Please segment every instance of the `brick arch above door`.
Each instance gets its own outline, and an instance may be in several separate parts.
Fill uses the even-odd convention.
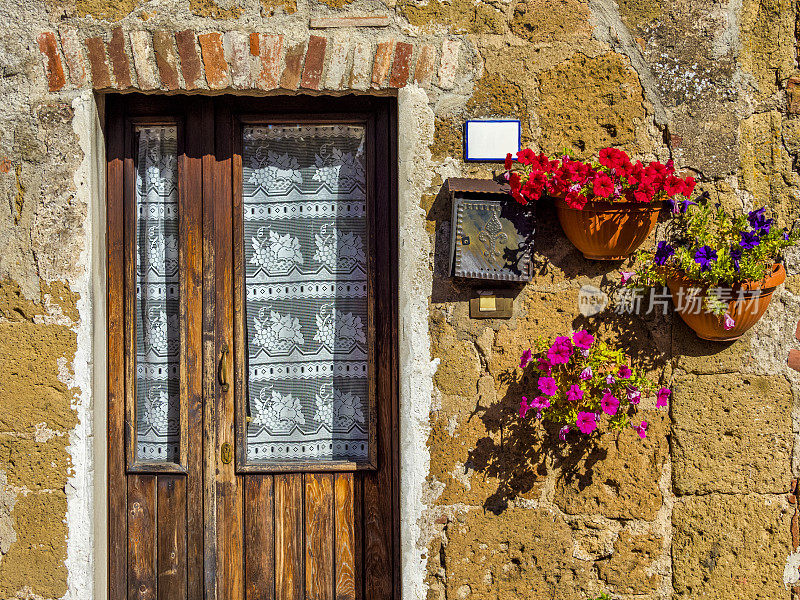
[[[460,71],[461,41],[456,39],[437,41],[405,41],[400,36],[376,35],[374,40],[351,39],[352,28],[338,29],[328,35],[312,34],[299,41],[274,33],[235,31],[219,32],[126,30],[117,26],[105,37],[99,36],[82,39],[75,30],[43,31],[37,40],[42,56],[49,91],[90,87],[96,90],[185,91],[219,90],[268,91],[274,90],[295,91],[299,90],[320,91],[397,89],[413,83],[425,88],[435,86],[445,90],[455,87]],[[345,16],[339,26],[349,25]]]

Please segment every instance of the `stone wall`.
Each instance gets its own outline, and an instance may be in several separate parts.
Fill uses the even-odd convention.
[[[577,600],[607,592],[618,598],[789,599],[782,585],[783,564],[792,547],[790,483],[800,472],[795,453],[800,433],[800,375],[785,367],[800,314],[798,260],[790,256],[787,282],[760,323],[735,344],[703,344],[673,314],[580,316],[577,291],[587,283],[609,290],[620,275],[606,264],[585,261],[566,241],[549,206],[539,207],[535,279],[520,292],[511,321],[470,321],[467,303],[475,288],[448,277],[449,206],[439,189],[448,175],[489,176],[492,166],[463,163],[461,130],[465,117],[521,117],[525,144],[552,153],[564,148],[587,157],[612,144],[642,159],[674,159],[720,201],[743,209],[766,202],[785,221],[798,212],[800,185],[795,167],[800,151],[800,75],[797,60],[797,4],[788,0],[668,0],[449,0],[9,0],[0,5],[0,190],[0,374],[0,598],[86,598],[105,558],[92,555],[92,435],[101,429],[103,396],[91,367],[103,362],[95,326],[102,302],[91,282],[102,270],[94,257],[103,221],[91,198],[102,186],[92,168],[102,159],[90,140],[103,91],[135,89],[156,93],[371,93],[400,95],[401,168],[402,231],[401,274],[412,292],[401,298],[403,335],[416,349],[402,348],[401,401],[404,468],[404,596],[434,600],[537,598]],[[648,410],[649,436],[643,443],[631,431],[593,446],[560,446],[544,431],[514,417],[522,391],[508,376],[532,340],[585,326],[619,341],[658,378],[675,388],[669,415]],[[409,442],[427,438],[426,450]]]

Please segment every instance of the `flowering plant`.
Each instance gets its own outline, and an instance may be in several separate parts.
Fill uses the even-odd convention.
[[[723,315],[728,307],[722,287],[750,281],[762,281],[770,274],[783,249],[798,244],[800,233],[793,225],[791,229],[777,227],[773,218],[768,216],[764,207],[740,214],[731,214],[718,203],[711,203],[707,192],[691,201],[687,199],[673,207],[671,220],[666,230],[666,239],[659,241],[655,251],[640,251],[636,257],[634,271],[623,272],[623,283],[629,288],[639,289],[664,284],[669,276],[682,275],[708,289],[703,301],[706,309],[717,315]]]
[[[510,184],[512,196],[522,205],[538,200],[545,193],[553,197],[563,197],[570,207],[579,210],[591,199],[612,202],[632,202],[647,203],[655,201],[669,201],[679,195],[689,199],[696,183],[692,175],[682,178],[676,175],[671,159],[665,165],[655,160],[646,165],[639,161],[634,164],[624,151],[613,148],[606,148],[600,151],[598,162],[585,162],[571,157],[567,152],[552,160],[543,154],[537,154],[529,149],[522,150],[516,154],[516,168],[511,153],[505,159],[505,172],[499,177]]]
[[[532,414],[536,418],[562,425],[558,435],[563,442],[573,427],[587,436],[600,429],[621,430],[630,425],[644,440],[649,423],[635,418],[641,398],[656,394],[656,408],[666,408],[671,391],[664,387],[659,389],[639,371],[631,368],[624,353],[596,339],[584,329],[569,336],[559,336],[552,345],[546,339],[539,339],[533,348],[523,352],[519,368],[535,377],[534,398],[521,397],[519,415],[522,419]]]

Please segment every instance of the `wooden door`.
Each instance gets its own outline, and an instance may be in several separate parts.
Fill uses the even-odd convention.
[[[190,98],[129,95],[107,97],[108,210],[109,394],[108,398],[110,598],[302,599],[399,598],[397,374],[395,109],[390,98]]]

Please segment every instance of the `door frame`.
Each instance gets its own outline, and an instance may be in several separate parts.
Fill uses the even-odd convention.
[[[385,450],[393,458],[390,472],[391,482],[391,529],[393,561],[393,598],[399,598],[401,594],[400,564],[405,560],[401,553],[400,509],[399,400],[399,355],[397,338],[402,335],[399,330],[398,301],[399,292],[398,193],[398,175],[397,105],[391,98],[361,97],[351,95],[346,97],[325,97],[327,111],[348,112],[371,102],[385,102],[389,136],[378,141],[384,144],[389,160],[389,177],[385,191],[393,224],[389,232],[391,248],[391,292],[387,297],[391,314],[391,329],[395,334],[390,365],[392,383],[389,396],[392,435]],[[119,330],[119,299],[113,297],[111,284],[122,276],[108,261],[108,257],[119,250],[118,243],[110,242],[106,237],[106,252],[101,254],[108,267],[108,279],[100,296],[106,301],[106,338],[110,357],[106,368],[107,391],[102,395],[107,412],[106,433],[101,464],[108,461],[103,473],[107,479],[101,490],[107,494],[105,499],[108,548],[112,550],[104,562],[108,568],[109,597],[127,598],[126,589],[118,589],[120,581],[126,581],[125,553],[117,551],[126,545],[126,539],[120,539],[120,520],[125,520],[128,511],[119,502],[119,456],[112,460],[110,444],[117,442],[125,431],[124,414],[108,409],[112,394],[125,393],[119,382],[120,372],[113,376],[111,353],[115,351],[112,330]],[[112,226],[113,213],[121,198],[112,198],[111,188],[119,189],[124,166],[124,149],[121,145],[125,138],[119,113],[122,103],[138,115],[162,115],[166,112],[176,112],[187,103],[187,96],[157,96],[138,94],[115,94],[105,97],[107,105],[105,131],[107,139],[106,175],[107,173],[105,228]],[[308,96],[276,96],[267,98],[230,97],[232,104],[247,104],[248,112],[281,112],[302,114],[319,107],[321,99]],[[203,388],[207,392],[214,388],[214,397],[218,398],[214,374],[219,347],[219,334],[212,339],[203,338]],[[209,148],[206,142],[200,162],[204,170],[224,169],[226,148]],[[194,95],[190,101],[202,120],[213,116],[213,99]],[[207,186],[221,185],[222,177],[202,178],[203,196],[208,197],[212,189]],[[214,598],[208,591],[217,587],[209,578],[208,569],[204,569],[206,581],[205,598]],[[211,443],[204,449],[203,470],[209,467],[209,451],[215,452],[215,444]],[[216,493],[205,480],[203,497],[207,500]],[[214,264],[207,265],[204,259],[203,280],[213,274]],[[120,451],[123,479],[126,473],[124,443]],[[217,139],[225,135],[225,126],[217,122]],[[206,505],[203,530],[213,529],[207,526],[210,506]],[[216,189],[214,193],[226,193],[230,190]],[[212,316],[203,310],[204,321]],[[203,245],[208,243],[207,236],[203,236]],[[111,519],[116,519],[116,526],[112,526]],[[211,541],[206,533],[206,545]],[[206,561],[210,552],[205,551]]]

